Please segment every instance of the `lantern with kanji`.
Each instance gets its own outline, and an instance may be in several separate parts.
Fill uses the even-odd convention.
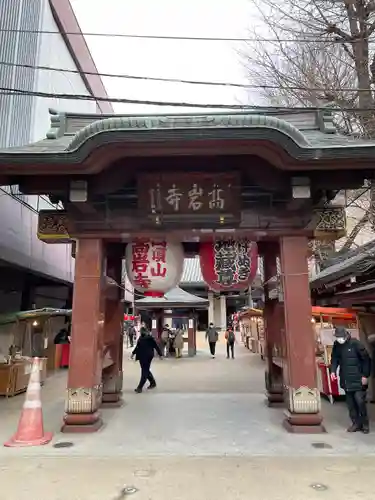
[[[184,250],[181,243],[173,242],[168,240],[164,241],[159,241],[148,239],[137,239],[127,245],[126,252],[126,270],[128,278],[135,289],[143,293],[147,296],[158,297],[163,297],[166,292],[177,286],[182,276],[184,260]]]
[[[254,279],[258,268],[258,253],[257,244],[246,239],[239,240],[220,240],[213,242],[200,243],[200,265],[203,278],[211,290],[219,292],[222,291],[237,291],[246,290]]]

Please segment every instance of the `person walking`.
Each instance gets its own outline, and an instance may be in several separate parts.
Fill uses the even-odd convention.
[[[174,340],[175,355],[177,359],[182,357],[182,352],[184,345],[183,331],[181,328],[177,328]]]
[[[176,334],[176,332],[171,329],[169,329],[168,348],[168,355],[175,355],[175,347],[174,342]]]
[[[163,356],[168,356],[169,346],[169,341],[170,331],[168,325],[167,326],[166,324],[161,333],[160,339],[162,354],[163,352]]]
[[[154,357],[154,352],[155,350],[162,360],[162,353],[160,348],[153,336],[149,334],[147,328],[141,327],[140,336],[131,356],[131,360],[135,357],[138,362],[139,360],[141,371],[141,375],[139,383],[135,391],[137,393],[141,393],[147,380],[149,381],[148,389],[152,389],[156,388],[156,381],[150,369],[152,361]]]
[[[213,323],[210,323],[208,328],[206,332],[206,340],[208,340],[211,355],[213,359],[215,358],[216,346],[217,340],[218,342],[218,337],[219,337],[217,329],[214,325]]]
[[[235,333],[233,327],[229,325],[225,334],[227,353],[227,359],[229,359],[231,353],[231,358],[234,359],[234,345],[236,341]]]
[[[136,330],[134,325],[132,324],[131,324],[128,329],[128,336],[130,347],[134,347],[134,341],[136,337]]]
[[[71,326],[69,322],[67,322],[54,338],[54,344],[61,345],[60,352],[60,357],[59,368],[65,369],[69,368],[70,348],[71,340]]]
[[[367,411],[366,398],[368,386],[368,379],[371,373],[371,359],[364,345],[358,340],[351,337],[349,332],[344,327],[336,327],[335,332],[336,341],[333,346],[330,371],[331,373],[331,380],[337,380],[337,370],[340,369],[340,384],[346,395],[346,400],[352,424],[346,431],[353,432],[361,431],[365,434],[369,434],[369,421]]]

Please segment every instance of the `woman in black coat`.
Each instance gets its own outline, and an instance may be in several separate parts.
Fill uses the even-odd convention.
[[[148,331],[145,327],[141,327],[140,336],[130,358],[134,358],[140,363],[141,371],[141,377],[138,385],[134,392],[141,393],[146,382],[147,379],[150,384],[147,389],[152,389],[156,388],[156,382],[154,377],[150,370],[151,364],[154,357],[155,350],[162,360],[162,353],[159,346],[152,335]]]

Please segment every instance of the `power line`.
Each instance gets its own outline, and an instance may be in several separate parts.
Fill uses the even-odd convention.
[[[248,105],[226,104],[209,104],[181,102],[156,101],[109,97],[95,97],[90,95],[70,94],[62,94],[23,90],[0,87],[0,95],[28,96],[45,98],[49,98],[71,100],[79,100],[99,102],[105,102],[129,104],[151,105],[156,106],[181,107],[187,107],[209,109],[219,109],[247,111],[258,110],[273,110],[289,112],[311,111],[346,112],[368,112],[375,111],[375,109],[363,108],[348,108],[350,107],[341,108],[329,106],[315,107],[310,107],[270,106]]]
[[[207,108],[230,109],[237,109],[239,110],[253,108],[252,106],[245,106],[233,104],[212,104],[173,102],[142,100],[108,97],[95,97],[90,95],[68,94],[61,94],[33,91],[28,91],[20,89],[15,89],[0,87],[0,95],[14,95],[29,96],[47,98],[54,98],[70,100],[79,100],[99,102],[106,102],[117,103],[132,104],[151,105],[162,106],[185,107]]]
[[[22,68],[36,70],[57,72],[84,75],[95,75],[100,77],[147,81],[186,84],[204,86],[218,86],[240,88],[246,89],[291,90],[295,91],[297,90],[321,92],[328,90],[320,87],[285,86],[276,85],[244,84],[229,82],[201,81],[175,78],[153,77],[126,74],[104,73],[80,71],[79,70],[59,68],[46,66],[15,63],[0,61],[0,66]],[[368,92],[370,89],[365,89],[346,87],[329,87],[329,91],[334,92]]]
[[[257,86],[228,82],[221,82],[203,81],[191,80],[175,78],[153,77],[135,75],[123,74],[107,73],[89,72],[70,69],[59,68],[46,66],[23,64],[0,61],[0,66],[26,68],[36,70],[48,71],[86,75],[94,75],[109,78],[117,78],[138,80],[151,81],[175,83],[212,86],[222,86],[242,88],[260,88]]]
[[[177,36],[161,35],[146,35],[119,33],[78,32],[57,31],[43,30],[11,29],[0,29],[0,33],[15,33],[38,34],[61,35],[92,37],[117,38],[142,39],[150,40],[193,41],[227,42],[255,42],[290,43],[343,43],[343,40],[334,39],[310,38],[298,38],[294,39],[270,38],[214,37]],[[360,38],[348,41],[344,41],[347,43],[352,43],[361,42],[366,39],[371,43],[375,42],[375,39],[365,38]]]

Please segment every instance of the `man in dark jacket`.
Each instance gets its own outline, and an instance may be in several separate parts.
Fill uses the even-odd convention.
[[[138,386],[134,392],[141,393],[147,379],[150,384],[148,389],[154,389],[156,386],[156,382],[150,370],[151,364],[154,357],[154,350],[158,353],[159,357],[162,358],[162,353],[159,346],[152,335],[151,336],[145,327],[141,327],[140,336],[132,354],[131,359],[135,356],[137,361],[139,361],[141,369],[141,377]]]
[[[369,422],[367,412],[366,397],[368,386],[368,379],[371,373],[371,361],[366,349],[360,341],[351,337],[348,331],[345,328],[339,327],[335,329],[336,340],[333,347],[331,361],[331,379],[336,381],[337,377],[336,372],[340,368],[340,385],[345,390],[348,409],[352,424],[348,429],[348,432],[354,432],[361,431],[367,435],[369,432]]]

